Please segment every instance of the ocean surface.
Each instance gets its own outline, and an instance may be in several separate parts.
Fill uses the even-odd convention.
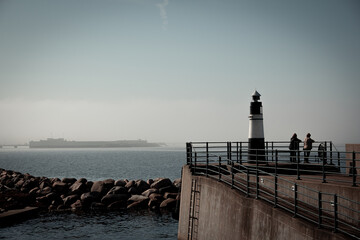
[[[61,179],[65,177],[84,178],[90,181],[103,180],[111,178],[115,180],[122,179],[136,180],[140,179],[145,180],[165,177],[174,180],[181,177],[181,168],[186,162],[185,147],[161,147],[157,148],[128,148],[106,149],[30,149],[26,148],[10,149],[0,149],[0,168],[17,171],[23,173],[28,173],[34,176],[57,177]],[[177,233],[178,221],[172,218],[169,212],[155,212],[144,210],[136,212],[82,213],[71,213],[41,214],[40,216],[9,227],[0,228],[0,239],[121,239],[177,239]]]

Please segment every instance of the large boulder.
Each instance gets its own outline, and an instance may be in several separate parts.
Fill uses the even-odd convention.
[[[66,193],[68,190],[68,184],[60,181],[56,181],[58,182],[54,182],[52,186],[53,191],[61,194]]]
[[[150,187],[153,188],[160,189],[166,187],[172,186],[172,183],[170,179],[168,178],[161,178],[159,179],[158,179],[152,183]]]
[[[103,205],[108,205],[112,203],[117,201],[121,201],[128,200],[130,196],[129,194],[109,194],[105,195],[101,200],[101,203],[105,204]]]
[[[142,192],[142,195],[146,197],[148,197],[153,193],[159,193],[159,190],[154,188],[150,188],[150,189],[145,190],[147,191]]]
[[[121,200],[123,201],[117,201],[112,203],[107,206],[108,209],[111,210],[117,210],[126,209],[127,207],[127,201],[125,200]]]
[[[127,182],[124,180],[119,180],[115,181],[114,185],[117,186],[125,187],[125,186]]]
[[[150,199],[149,198],[142,195],[133,195],[128,199],[128,203],[136,202],[146,200]]]
[[[135,184],[136,187],[138,192],[141,193],[145,191],[150,188],[150,185],[146,182],[142,180],[137,180]]]
[[[76,182],[76,179],[74,178],[63,178],[62,181],[63,182],[71,185]]]
[[[90,206],[93,202],[97,201],[97,196],[93,195],[95,194],[91,192],[86,192],[88,193],[83,193],[80,197],[81,203],[82,201],[83,206]]]
[[[81,179],[80,179],[73,183],[69,188],[69,194],[81,194],[87,190],[86,182],[86,178],[85,180],[85,182],[83,178]]]
[[[63,199],[64,203],[65,206],[68,207],[69,207],[79,199],[79,195],[75,194],[74,195],[70,195],[66,197]]]
[[[112,189],[111,188],[107,194],[126,194],[128,191],[128,189],[124,187],[120,186],[114,186]]]
[[[100,196],[104,196],[113,186],[114,185],[108,182],[102,181],[95,181],[92,186],[91,188],[91,192],[97,192]]]
[[[177,200],[176,199],[168,198],[169,199],[165,199],[160,205],[160,208],[165,208],[169,210],[173,209],[177,206],[176,205]]]

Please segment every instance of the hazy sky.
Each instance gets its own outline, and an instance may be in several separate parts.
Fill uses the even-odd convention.
[[[0,143],[20,143],[52,137],[62,137],[69,140],[100,140],[143,139],[154,142],[219,141],[246,141],[248,137],[248,119],[251,96],[255,89],[262,94],[265,140],[289,140],[293,132],[297,132],[302,140],[309,131],[315,140],[333,140],[336,144],[351,143],[360,143],[360,1],[354,0],[169,0],[0,0]]]

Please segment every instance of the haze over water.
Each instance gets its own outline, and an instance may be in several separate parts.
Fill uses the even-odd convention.
[[[310,131],[314,139],[331,140],[338,144],[360,142],[360,133],[356,130],[360,113],[359,105],[360,73],[360,3],[356,0],[253,1],[243,0],[239,1],[142,0],[65,0],[61,1],[51,0],[5,0],[0,2],[0,144],[17,144],[51,137],[72,140],[105,140],[144,139],[154,142],[219,141],[247,140],[249,105],[251,95],[255,88],[263,95],[265,138],[269,140],[288,140],[295,131],[301,139]]]

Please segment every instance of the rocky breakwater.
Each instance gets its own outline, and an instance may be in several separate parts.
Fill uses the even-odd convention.
[[[173,182],[167,178],[150,179],[146,181],[142,180],[132,180],[122,179],[120,180],[108,179],[101,181],[90,182],[84,178],[77,179],[73,178],[67,178],[61,179],[57,178],[37,177],[8,170],[0,169],[0,212],[32,206],[48,211],[64,211],[68,210],[77,211],[124,210],[145,209],[158,210],[163,209],[174,213],[176,210],[177,202],[180,198],[181,180],[178,179]]]

